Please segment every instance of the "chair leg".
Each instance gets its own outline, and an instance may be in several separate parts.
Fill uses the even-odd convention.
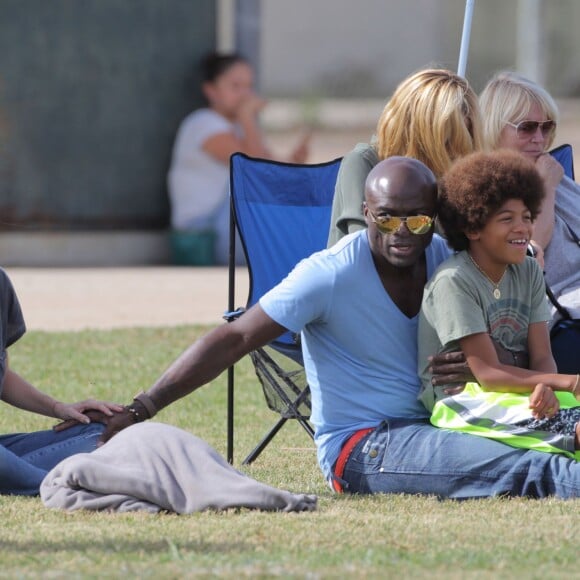
[[[227,369],[227,457],[227,461],[231,464],[233,464],[234,456],[234,371],[234,367],[232,366]]]
[[[308,420],[300,418],[297,418],[297,419],[299,423],[304,429],[311,438],[314,439],[314,430]]]
[[[288,417],[282,417],[252,451],[251,451],[241,464],[245,465],[252,463],[261,453],[288,420]],[[308,420],[301,418],[296,418],[298,422],[312,439],[314,439],[314,430],[308,421]]]
[[[252,463],[261,453],[286,422],[288,420],[286,417],[282,417],[259,443],[244,460],[241,464],[246,465]]]

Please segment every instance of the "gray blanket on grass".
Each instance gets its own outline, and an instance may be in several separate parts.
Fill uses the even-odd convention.
[[[40,494],[45,507],[69,510],[104,510],[122,512],[142,510],[154,513],[162,510],[184,514],[210,509],[219,510],[241,507],[264,510],[303,511],[316,509],[317,497],[313,495],[295,494],[260,483],[234,469],[226,460],[204,441],[183,430],[165,424],[149,422],[134,425],[124,430],[94,452],[75,455],[65,459],[49,472],[41,484]]]

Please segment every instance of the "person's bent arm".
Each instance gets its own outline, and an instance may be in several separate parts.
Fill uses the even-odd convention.
[[[467,363],[465,355],[462,350],[458,350],[436,355],[429,357],[430,363],[429,371],[432,375],[432,385],[447,387],[444,392],[449,395],[457,394],[463,390],[466,382],[476,381],[473,373]],[[529,363],[529,358],[527,353],[514,353],[505,349],[491,338],[499,363],[515,366],[522,368],[530,368]]]
[[[256,157],[271,159],[272,155],[265,144],[262,131],[258,121],[258,115],[267,102],[256,95],[251,95],[241,103],[237,116],[237,121],[242,129],[242,134],[239,138],[234,132],[226,132],[214,135],[205,140],[202,146],[203,150],[217,160],[225,164],[229,163],[230,156],[234,153],[239,152]]]
[[[484,390],[503,392],[529,393],[540,383],[545,383],[555,390],[574,392],[577,380],[577,375],[567,375],[539,370],[530,370],[500,363],[491,339],[487,333],[479,333],[465,337],[460,340],[461,347],[465,354],[467,362],[478,382]],[[544,323],[535,323],[539,325]]]
[[[261,140],[245,140],[239,139],[234,133],[221,133],[208,138],[202,145],[203,150],[220,162],[227,165],[232,154],[239,152],[255,157],[269,159],[272,157],[271,153],[263,144]]]
[[[255,305],[234,322],[220,326],[199,339],[188,348],[174,361],[149,390],[144,393],[144,400],[151,403],[157,412],[212,380],[248,353],[265,344],[284,333],[286,329],[271,319],[259,305]],[[107,422],[107,427],[101,439],[104,442],[121,430],[137,421],[141,421],[151,416],[146,406],[137,398],[124,412],[117,414]]]
[[[555,211],[556,189],[564,174],[562,166],[550,154],[546,153],[536,159],[536,168],[544,180],[545,192],[545,197],[542,203],[541,211],[534,224],[534,232],[533,236],[534,240],[544,249],[549,245],[553,231],[555,219]]]
[[[90,423],[92,419],[84,412],[93,410],[103,414],[108,417],[112,416],[114,412],[122,411],[122,405],[90,399],[76,403],[65,403],[57,400],[36,388],[7,366],[5,374],[1,399],[6,403],[20,409],[49,417],[83,423]]]

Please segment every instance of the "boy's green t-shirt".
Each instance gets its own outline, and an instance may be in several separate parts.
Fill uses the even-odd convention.
[[[535,259],[527,257],[522,264],[509,265],[499,285],[501,296],[498,300],[493,295],[494,286],[475,266],[466,251],[461,251],[442,263],[425,287],[419,322],[418,339],[418,370],[422,385],[419,397],[428,410],[432,410],[436,400],[443,397],[442,388],[431,386],[428,357],[435,354],[459,350],[459,339],[477,333],[487,332],[502,348],[516,352],[527,352],[529,324],[540,322],[546,322],[551,319],[542,271]]]

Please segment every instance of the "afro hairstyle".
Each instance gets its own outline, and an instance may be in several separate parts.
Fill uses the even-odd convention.
[[[455,162],[439,181],[438,217],[451,249],[458,251],[467,249],[470,243],[464,232],[479,232],[485,227],[492,215],[496,213],[505,202],[514,199],[520,199],[531,213],[532,220],[536,220],[545,194],[543,180],[532,162],[516,151],[503,149],[492,152],[480,152],[471,154]]]

